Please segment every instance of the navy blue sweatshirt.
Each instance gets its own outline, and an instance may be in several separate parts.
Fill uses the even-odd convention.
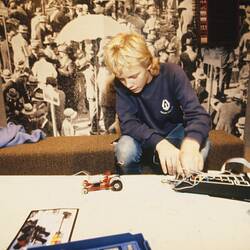
[[[167,63],[165,64],[161,64],[160,70],[160,74],[152,79],[150,83],[145,85],[144,89],[139,94],[135,94],[130,91],[117,79],[115,80],[116,96],[116,110],[119,118],[122,134],[131,136],[142,144],[143,148],[155,148],[158,142],[165,138],[169,132],[175,128],[178,123],[183,123],[185,130],[185,137],[194,138],[201,146],[208,137],[208,133],[210,129],[210,117],[209,115],[200,104],[196,95],[187,77],[182,68],[174,64]]]

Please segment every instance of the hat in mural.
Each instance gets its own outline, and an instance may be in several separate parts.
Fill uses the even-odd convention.
[[[47,21],[47,17],[44,15],[43,15],[39,17],[39,22],[42,23],[46,23]]]
[[[95,5],[97,3],[102,3],[108,1],[106,0],[94,0]]]
[[[28,27],[24,25],[19,25],[18,30],[16,30],[20,33],[28,33]]]
[[[247,53],[246,57],[243,58],[244,61],[250,62],[250,53]],[[250,26],[249,25],[249,27],[250,27]]]
[[[46,56],[43,50],[41,49],[40,49],[37,54],[38,54],[38,58],[45,57],[46,57]]]
[[[38,6],[35,10],[34,14],[37,14],[35,15],[40,14],[42,13],[42,9],[39,7]]]
[[[25,67],[27,68],[25,68],[20,72],[20,76],[27,76],[28,77],[29,76],[31,72],[29,68]]]
[[[4,69],[2,72],[1,76],[6,80],[11,79],[11,73],[9,69]]]
[[[38,88],[34,89],[34,93],[32,99],[32,101],[44,101],[43,94],[43,90],[41,88],[37,87]]]
[[[169,53],[173,53],[176,52],[177,48],[176,50],[176,46],[175,43],[170,42],[167,47],[167,50],[165,50]]]
[[[178,3],[177,9],[179,10],[184,9],[189,9],[190,7],[190,2],[188,1],[184,1],[186,0],[182,1],[179,5]]]
[[[77,114],[77,112],[71,108],[66,108],[64,111],[65,118],[66,117],[73,119],[76,118]]]
[[[38,80],[35,76],[31,75],[30,74],[28,81],[27,80],[27,85],[34,85],[34,86],[38,85]]]
[[[10,18],[6,19],[6,23],[12,25],[16,27],[20,24],[20,20],[17,19],[12,17],[13,18]]]
[[[47,85],[51,85],[52,87],[56,87],[57,85],[57,79],[54,77],[47,77],[46,79],[46,83]]]
[[[62,44],[58,46],[58,52],[66,53],[67,51],[67,47],[69,47],[65,44]]]
[[[147,10],[146,10],[149,15],[153,15],[156,14],[156,10],[154,4],[155,6],[154,2],[153,4],[149,4]]]
[[[192,37],[188,37],[190,38],[186,38],[185,45],[193,45],[193,41]]]
[[[75,8],[78,10],[82,10],[82,4],[76,4]]]
[[[76,8],[77,11],[83,13],[83,14],[87,14],[88,12],[88,5],[86,4],[77,4],[75,8]]]
[[[156,35],[153,33],[149,33],[147,36],[146,40],[149,42],[154,42],[156,39]]]
[[[204,72],[203,68],[198,68],[195,70],[197,71],[192,74],[195,79],[203,80],[207,79],[207,77],[205,73]]]
[[[25,115],[31,115],[35,113],[35,109],[34,109],[32,104],[30,103],[25,103],[23,109],[20,111]]]
[[[250,5],[247,5],[246,9],[245,7],[245,12],[248,13],[250,13]]]
[[[100,5],[98,4],[100,3],[96,3],[96,5],[94,9],[95,14],[103,14],[104,12],[104,8]]]
[[[18,62],[18,66],[19,68],[24,67],[25,64],[24,60],[19,60]]]
[[[237,101],[243,100],[242,99],[242,94],[241,93],[237,93],[232,96],[232,100]]]
[[[46,44],[44,45],[49,44],[55,43],[55,42],[51,35],[49,35],[45,37],[43,44]]]
[[[31,48],[36,48],[40,47],[41,43],[41,41],[37,39],[32,39],[31,38],[30,43]]]
[[[238,120],[237,124],[236,122],[236,127],[244,129],[245,127],[245,122],[246,118],[244,117],[240,117]]]
[[[80,59],[84,57],[85,55],[82,49],[77,49],[76,54],[77,58]]]
[[[82,4],[82,9],[84,13],[87,13],[88,11],[88,5],[86,4]]]
[[[250,72],[249,65],[246,64],[245,66],[244,64],[239,73],[239,77],[240,81],[242,79],[249,79],[250,74],[249,70]]]
[[[18,99],[20,95],[19,94],[15,88],[10,88],[7,93],[6,96],[11,99],[13,100],[17,100]]]

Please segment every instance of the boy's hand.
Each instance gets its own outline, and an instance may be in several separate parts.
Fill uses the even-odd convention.
[[[188,176],[194,172],[201,171],[204,165],[203,158],[199,150],[200,146],[198,142],[190,138],[185,138],[183,142],[180,150],[168,141],[164,139],[156,145],[156,150],[158,153],[161,166],[162,170],[163,170],[164,174],[184,176]]]
[[[164,174],[174,175],[178,174],[179,175],[184,176],[184,173],[182,168],[181,165],[179,155],[180,157],[180,150],[177,148],[172,144],[165,139],[162,139],[156,146],[156,150],[158,153],[159,158],[161,166],[162,169]]]
[[[201,171],[203,168],[204,163],[203,158],[199,150],[200,146],[198,142],[190,138],[185,138],[182,144],[180,151],[180,160],[182,168],[184,172],[185,176],[187,176],[193,173],[194,172]]]

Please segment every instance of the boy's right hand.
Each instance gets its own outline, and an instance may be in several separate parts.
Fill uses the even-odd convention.
[[[164,174],[175,175],[185,176],[182,168],[179,156],[180,156],[180,150],[177,148],[172,144],[165,139],[162,139],[156,146],[156,150],[158,153],[159,158],[161,166],[162,169]]]

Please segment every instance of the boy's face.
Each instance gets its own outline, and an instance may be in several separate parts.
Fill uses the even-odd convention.
[[[149,70],[149,69],[146,68],[138,65],[139,66],[134,66],[130,68],[124,68],[122,72],[118,77],[122,84],[132,92],[135,93],[139,93],[143,90],[144,86],[152,80],[152,76]]]

